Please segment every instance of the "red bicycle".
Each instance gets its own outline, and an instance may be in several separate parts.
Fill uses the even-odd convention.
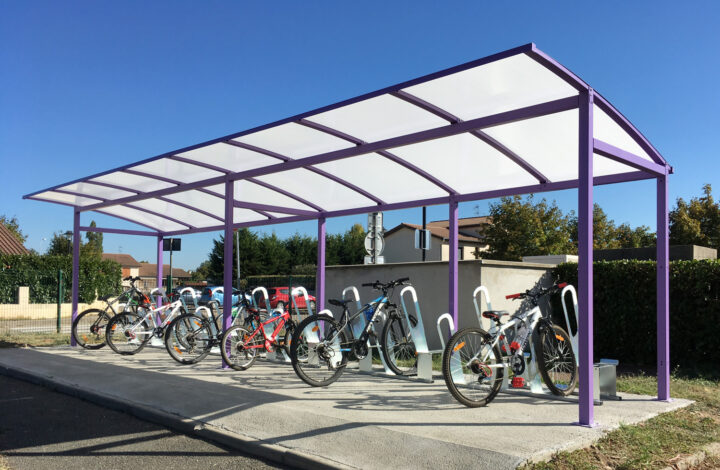
[[[226,363],[234,369],[243,371],[251,367],[255,361],[259,351],[274,352],[280,347],[289,355],[291,339],[296,325],[290,316],[289,312],[272,311],[269,319],[262,321],[258,310],[249,309],[243,325],[235,325],[228,329],[221,338],[221,354]]]

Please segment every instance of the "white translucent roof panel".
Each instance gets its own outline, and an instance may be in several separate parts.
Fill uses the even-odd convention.
[[[254,222],[252,221],[268,220],[268,218],[259,213],[252,210],[245,209],[239,208],[234,208],[233,213],[233,223]]]
[[[216,225],[221,222],[216,219],[195,211],[158,199],[148,199],[132,203],[133,206],[138,207],[168,216],[172,218],[188,224],[194,227],[207,227]]]
[[[97,181],[127,187],[139,191],[146,192],[158,190],[175,186],[174,184],[147,177],[139,176],[119,171],[93,178],[89,181]]]
[[[601,109],[597,105],[593,105],[593,130],[594,138],[605,142],[649,161],[653,161],[649,155],[640,147],[630,135],[626,132],[609,116]]]
[[[314,211],[313,208],[295,199],[276,191],[274,191],[263,186],[243,180],[244,181],[236,181],[234,191],[235,200],[252,203],[272,205],[287,208],[306,210]],[[225,191],[223,185],[215,185],[207,188],[207,189],[224,196]],[[295,186],[288,187],[289,192],[294,193]],[[277,184],[272,181],[271,184]]]
[[[186,226],[168,220],[164,218],[153,215],[140,210],[124,206],[111,206],[100,209],[99,212],[108,213],[106,214],[114,215],[135,221],[143,225],[157,230],[162,232],[182,230],[188,229]]]
[[[210,213],[219,217],[224,218],[224,199],[196,190],[191,190],[180,193],[172,194],[165,196],[165,198],[183,203],[201,209],[206,212]]]
[[[281,162],[278,159],[245,149],[236,147],[225,143],[218,143],[186,152],[177,154],[178,156],[212,165],[234,172],[238,172],[261,167]]]
[[[296,169],[259,177],[256,179],[277,185],[283,188],[291,188],[293,193],[321,207],[325,210],[336,210],[355,207],[361,207],[376,204],[373,200],[367,198],[361,194],[339,183],[306,169]]]
[[[572,110],[527,120],[521,121],[485,129],[486,133],[503,143],[507,147],[532,165],[552,181],[563,181],[577,178],[578,172],[578,110]]]
[[[596,154],[593,154],[593,174],[595,177],[609,175],[636,172],[637,169]]]
[[[315,166],[358,186],[389,203],[406,201],[410,199],[420,199],[447,196],[448,192],[416,173],[378,154],[368,154],[318,165]]]
[[[185,183],[207,179],[224,175],[221,172],[174,160],[164,158],[133,167],[130,169],[179,181]]]
[[[476,137],[468,134],[454,136],[393,149],[393,153],[432,174],[460,193],[471,193],[496,189],[528,185],[538,183],[535,178],[515,163]]]
[[[340,131],[367,142],[373,142],[446,125],[447,121],[412,104],[390,95],[380,95],[380,96],[348,105],[343,107],[312,116],[308,120]]]
[[[410,87],[404,90],[447,111],[465,120],[472,119],[576,95],[577,91],[562,79],[533,59],[524,54],[520,54]]]
[[[71,195],[52,191],[46,191],[33,196],[38,198],[70,204],[80,206],[90,205],[102,202],[101,200],[87,197]]]
[[[94,196],[105,199],[114,199],[132,196],[137,193],[89,183],[82,182],[68,185],[61,188],[60,189],[79,192],[91,197]]]
[[[296,123],[289,123],[270,128],[234,139],[235,140],[268,150],[295,159],[305,157],[351,147],[355,145],[347,141]]]

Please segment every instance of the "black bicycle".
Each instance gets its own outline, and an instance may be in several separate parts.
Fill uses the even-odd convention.
[[[111,294],[100,297],[98,300],[106,302],[107,306],[103,309],[93,308],[84,310],[75,319],[72,324],[71,333],[77,344],[84,348],[92,350],[102,348],[106,343],[106,337],[105,330],[110,320],[120,313],[137,313],[139,306],[152,303],[150,298],[137,289],[135,284],[141,277],[129,277],[122,279],[130,282],[130,288],[111,301],[108,301],[115,296]]]
[[[367,304],[353,315],[349,315],[348,304],[352,301],[329,299],[328,303],[341,307],[343,311],[341,317],[337,320],[328,315],[312,315],[300,322],[293,335],[290,350],[290,358],[296,374],[307,384],[313,386],[326,386],[334,382],[342,375],[350,354],[359,359],[364,359],[369,353],[368,340],[372,334],[373,325],[380,317],[380,312],[385,309],[389,314],[382,335],[383,348],[381,352],[390,368],[396,373],[402,375],[411,375],[416,368],[417,362],[414,342],[404,316],[398,310],[397,305],[389,303],[395,287],[408,284],[409,278],[402,278],[387,283],[375,282],[361,285],[381,291],[382,295]],[[360,333],[356,338],[351,325],[358,320],[364,320],[364,325]],[[413,316],[409,319],[414,325],[418,322]]]

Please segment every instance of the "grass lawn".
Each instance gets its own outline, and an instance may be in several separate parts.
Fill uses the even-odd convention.
[[[671,381],[671,396],[696,400],[695,404],[680,410],[663,414],[638,425],[624,426],[608,434],[591,447],[571,452],[562,452],[553,457],[550,461],[526,466],[525,470],[616,469],[653,469],[667,467],[683,457],[701,450],[704,445],[720,441],[720,379],[686,378],[674,375]],[[617,391],[650,395],[656,395],[656,377],[639,374],[618,376]],[[708,458],[697,468],[702,469],[720,468],[720,458]]]
[[[49,346],[70,345],[70,335],[67,333],[4,333],[0,335],[0,348],[27,347],[38,347]],[[2,470],[1,465],[0,470]]]

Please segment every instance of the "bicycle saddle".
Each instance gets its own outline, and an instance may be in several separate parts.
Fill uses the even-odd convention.
[[[98,300],[103,301],[107,301],[114,296],[112,295],[114,294],[109,294],[107,295],[106,295],[98,297]]]
[[[491,319],[496,321],[500,321],[500,317],[509,315],[508,311],[502,310],[492,310],[490,311],[486,311],[481,314],[485,318]]]
[[[328,303],[332,305],[338,306],[343,308],[348,304],[354,301],[350,300],[342,300],[332,299],[328,299]]]

